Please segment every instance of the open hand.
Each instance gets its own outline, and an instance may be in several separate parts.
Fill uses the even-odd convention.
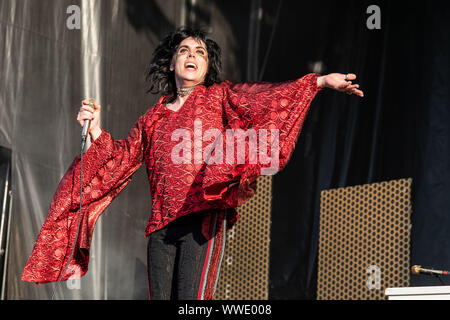
[[[327,75],[319,77],[317,80],[317,85],[322,88],[327,87],[341,92],[345,92],[350,95],[355,94],[361,97],[365,97],[363,91],[359,90],[359,84],[353,84],[352,81],[356,79],[356,75],[352,73],[346,74],[336,73],[332,73]]]

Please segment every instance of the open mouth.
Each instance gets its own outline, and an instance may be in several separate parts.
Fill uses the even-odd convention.
[[[195,63],[189,62],[185,64],[185,68],[189,70],[195,70],[197,69],[197,65]]]

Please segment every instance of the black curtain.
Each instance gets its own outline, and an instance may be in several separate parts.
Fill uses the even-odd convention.
[[[442,269],[450,267],[450,253],[448,249],[450,225],[450,113],[450,48],[448,39],[450,35],[450,5],[433,1],[419,4],[397,1],[348,1],[344,2],[321,1],[310,4],[289,2],[283,4],[275,38],[264,80],[272,81],[290,78],[309,72],[307,62],[322,61],[325,67],[323,73],[337,72],[358,74],[358,81],[365,93],[364,99],[326,90],[322,91],[314,101],[291,161],[285,169],[274,177],[270,264],[270,299],[316,299],[320,190],[413,177],[413,193],[411,251],[411,263]],[[370,30],[365,26],[368,15],[365,10],[372,3],[381,8],[381,30]],[[441,285],[436,278],[424,276],[412,276],[410,286]]]

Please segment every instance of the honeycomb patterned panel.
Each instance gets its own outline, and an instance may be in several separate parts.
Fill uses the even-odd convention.
[[[384,292],[387,287],[404,287],[409,285],[409,265],[411,200],[410,195],[412,179],[402,179],[391,181],[322,191],[320,202],[320,224],[317,299],[322,300],[382,300],[386,299]]]
[[[237,223],[227,234],[227,239],[225,253],[223,258],[217,287],[215,292],[214,299],[219,300],[268,300],[269,256],[270,234],[270,221],[272,186],[272,176],[262,176],[258,178],[256,191],[254,196],[237,210],[240,216]]]

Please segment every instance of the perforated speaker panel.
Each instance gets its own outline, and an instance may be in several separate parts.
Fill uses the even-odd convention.
[[[219,300],[268,300],[268,292],[270,224],[272,181],[272,176],[262,176],[257,179],[257,188],[254,196],[242,206],[238,208],[240,218],[234,227],[227,234],[227,239],[225,253],[222,262],[218,284],[214,295],[214,299]]]
[[[410,194],[412,179],[401,179],[392,181],[322,191],[320,202],[320,221],[317,299],[321,300],[330,299],[364,299],[375,300],[386,299],[384,292],[387,287],[404,287],[409,285],[410,222],[411,210],[411,203]]]

